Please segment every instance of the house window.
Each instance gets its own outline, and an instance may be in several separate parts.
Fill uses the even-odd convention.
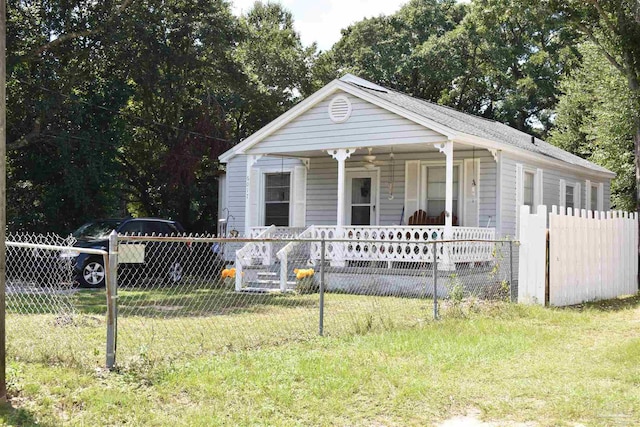
[[[523,200],[523,204],[529,206],[532,210],[533,213],[534,199],[535,173],[530,172],[524,172],[524,185]]]
[[[428,217],[438,217],[445,211],[446,201],[446,167],[442,166],[430,166],[426,168],[426,210]],[[454,166],[453,171],[453,216],[458,218],[459,180],[459,166]]]
[[[566,185],[565,198],[565,207],[568,208],[574,208],[574,193],[575,189],[573,185]]]
[[[289,226],[290,206],[290,173],[275,173],[271,174],[265,174],[265,225]]]
[[[598,210],[598,185],[592,185],[591,187],[590,202],[590,210],[594,212]]]

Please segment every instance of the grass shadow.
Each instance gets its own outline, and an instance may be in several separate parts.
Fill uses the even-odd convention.
[[[562,309],[575,311],[592,310],[606,312],[614,312],[633,309],[640,307],[640,294],[598,301],[589,302],[560,308]]]
[[[32,426],[46,426],[44,427],[52,426],[52,424],[42,422],[37,420],[31,412],[23,408],[15,408],[8,402],[4,403],[0,403],[0,421],[3,425],[16,426],[23,426],[27,427]]]

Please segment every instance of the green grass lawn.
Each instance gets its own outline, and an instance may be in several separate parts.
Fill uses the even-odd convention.
[[[440,322],[430,321],[431,302],[420,300],[327,295],[327,338],[316,337],[317,315],[312,308],[318,295],[226,300],[225,309],[190,305],[187,317],[179,312],[188,308],[189,295],[129,295],[121,300],[126,316],[120,321],[119,370],[111,373],[99,368],[104,359],[101,295],[88,292],[77,296],[84,320],[58,327],[70,332],[66,339],[51,337],[51,314],[41,313],[8,316],[10,406],[5,407],[0,415],[6,425],[317,425],[347,425],[378,426],[429,425],[472,409],[480,410],[481,418],[503,424],[534,421],[539,425],[640,425],[640,298],[636,297],[567,309],[548,309],[496,303],[445,311]],[[42,332],[35,340],[11,330],[19,325],[30,334],[40,325]],[[166,315],[169,296],[172,308]],[[66,355],[65,348],[78,354]],[[169,348],[168,356],[159,350]]]

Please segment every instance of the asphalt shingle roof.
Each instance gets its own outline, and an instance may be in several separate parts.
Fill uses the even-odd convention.
[[[539,154],[574,165],[590,169],[599,172],[605,172],[612,173],[609,170],[561,149],[536,137],[533,144],[531,140],[531,135],[510,127],[504,124],[463,112],[404,94],[387,88],[383,91],[360,85],[353,82],[346,82],[379,98],[438,123],[455,131],[464,133],[511,145],[527,151]]]

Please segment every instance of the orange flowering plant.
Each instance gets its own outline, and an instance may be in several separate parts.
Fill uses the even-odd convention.
[[[314,276],[315,272],[313,268],[306,269],[294,269],[297,281],[296,285],[296,289],[300,294],[313,293],[318,292],[319,288],[318,284],[315,281]]]
[[[223,279],[227,279],[227,278],[231,279],[235,279],[236,272],[236,268],[232,268],[228,269],[229,268],[222,270],[221,276]]]
[[[236,268],[226,268],[221,272],[222,286],[227,289],[231,289],[235,288],[235,286]]]

